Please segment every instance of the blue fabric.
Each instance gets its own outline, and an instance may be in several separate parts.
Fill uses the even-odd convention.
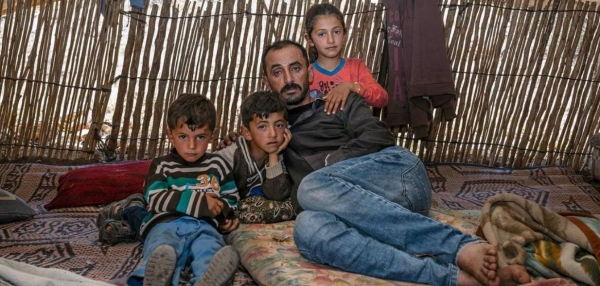
[[[143,286],[143,279],[138,277],[132,277],[134,278],[129,278],[127,281],[127,285],[130,286]]]
[[[393,146],[372,154],[346,160],[313,172],[303,179],[298,191],[298,202],[304,210],[296,218],[294,237],[299,251],[310,260],[352,272],[392,280],[398,280],[435,285],[456,285],[459,269],[456,265],[457,253],[463,246],[482,240],[425,216],[431,205],[431,186],[422,162],[411,152],[401,147]]]
[[[145,7],[145,0],[130,0],[130,5],[135,8],[144,9]],[[100,10],[102,14],[105,14],[106,0],[102,0]]]
[[[171,221],[159,223],[152,228],[146,237],[143,248],[143,256],[141,266],[132,272],[128,279],[128,283],[138,280],[143,279],[148,258],[154,249],[163,244],[171,245],[175,250],[177,254],[177,264],[174,271],[171,286],[179,286],[180,272],[187,264],[191,267],[193,274],[191,281],[192,285],[205,273],[212,258],[218,250],[226,245],[221,234],[212,226],[207,222],[203,220],[199,220],[188,216],[184,216]]]
[[[312,63],[313,67],[318,71],[323,74],[329,76],[333,76],[335,75],[344,67],[345,63],[345,58],[341,58],[340,62],[336,68],[334,70],[330,71],[327,70],[320,66],[316,61]]]
[[[145,0],[131,0],[130,3],[131,6],[135,8],[144,9],[145,7]]]
[[[253,188],[252,188],[249,193],[248,196],[264,196],[264,194],[261,186],[257,186]]]
[[[141,239],[140,236],[140,229],[142,222],[144,218],[148,213],[147,209],[143,207],[136,205],[132,205],[134,206],[127,207],[122,210],[122,217],[130,226],[135,232],[137,237]],[[141,242],[144,243],[143,239]]]

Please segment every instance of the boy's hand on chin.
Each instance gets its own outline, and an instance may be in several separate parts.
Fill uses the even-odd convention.
[[[284,136],[284,140],[277,150],[276,153],[279,154],[287,147],[292,137],[292,135],[290,130],[286,128],[284,131],[283,138]]]

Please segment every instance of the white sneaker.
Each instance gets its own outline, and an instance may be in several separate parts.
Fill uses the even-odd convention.
[[[176,266],[177,257],[175,249],[169,245],[160,245],[151,253],[146,265],[145,273],[143,283],[144,286],[166,286],[171,285],[173,273]]]
[[[207,271],[204,274],[193,286],[225,286],[229,284],[235,276],[240,260],[239,254],[234,247],[227,245],[219,250],[210,261]]]

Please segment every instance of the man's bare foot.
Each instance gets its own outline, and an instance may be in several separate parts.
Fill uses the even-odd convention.
[[[472,276],[466,272],[461,270],[460,270],[458,275],[457,284],[459,286],[481,286],[483,285]]]
[[[499,286],[499,280],[497,274],[497,251],[495,247],[488,243],[471,243],[461,249],[458,254],[457,261],[459,268],[469,274],[483,285],[495,286]]]
[[[516,264],[500,268],[498,271],[498,276],[500,281],[500,285],[504,286],[505,284],[510,286],[523,284],[531,282],[531,278],[526,269],[521,265],[516,265]]]

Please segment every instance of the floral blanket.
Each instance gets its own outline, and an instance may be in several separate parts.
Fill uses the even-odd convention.
[[[389,281],[342,271],[326,266],[314,263],[303,257],[297,249],[292,236],[293,232],[294,221],[272,224],[245,224],[228,236],[228,242],[236,247],[242,258],[242,263],[256,282],[260,285],[370,285],[420,285],[399,281]],[[435,210],[430,212],[430,216],[439,221],[453,226],[467,233],[474,233],[477,227],[478,212],[443,210]]]
[[[510,194],[499,194],[488,199],[482,210],[481,227],[483,234],[487,240],[500,246],[499,257],[500,266],[512,264],[518,264],[526,266],[530,271],[547,278],[566,276],[576,281],[590,285],[600,285],[600,269],[597,259],[600,253],[600,220],[594,216],[583,213],[579,214],[570,213],[562,215],[545,207],[516,195]]]

